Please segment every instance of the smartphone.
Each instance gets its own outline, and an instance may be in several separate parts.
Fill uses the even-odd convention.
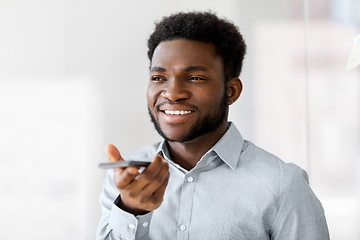
[[[100,163],[98,166],[98,167],[103,169],[118,168],[116,167],[124,168],[132,166],[139,167],[145,167],[149,165],[150,163],[151,162],[147,161],[129,160],[123,160],[125,161],[109,162]]]

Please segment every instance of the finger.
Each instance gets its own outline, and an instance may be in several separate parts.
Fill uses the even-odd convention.
[[[130,188],[135,192],[140,192],[146,186],[157,176],[160,171],[162,167],[162,156],[160,155],[156,155],[153,160],[148,166],[141,174],[137,176],[136,181],[135,181],[128,187]]]
[[[109,158],[110,162],[115,162],[120,160],[124,160],[123,159],[120,154],[119,150],[113,145],[112,144],[108,144],[105,148],[105,151]]]
[[[108,156],[110,162],[123,161],[123,159],[119,151],[114,145],[110,144],[109,144],[105,147],[105,151]],[[123,168],[114,168],[114,176],[115,185],[117,185],[116,178],[117,180],[117,176],[115,174],[122,174],[124,170]]]
[[[115,184],[119,190],[122,190],[129,187],[130,183],[134,180],[139,173],[136,167],[128,167],[124,169],[123,169],[120,171],[114,173],[114,180]]]
[[[166,183],[169,177],[169,166],[167,162],[165,161],[162,162],[162,167],[158,174],[157,175],[142,191],[145,197],[146,196],[152,196],[164,183],[165,181]]]
[[[161,184],[153,194],[151,197],[151,198],[154,203],[161,204],[168,182],[169,178],[169,175],[162,184],[162,186]]]

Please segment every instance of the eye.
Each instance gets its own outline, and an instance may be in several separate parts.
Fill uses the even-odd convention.
[[[191,76],[189,80],[197,82],[199,81],[203,81],[208,80],[204,77],[200,76]]]
[[[162,76],[152,76],[151,79],[151,81],[155,82],[166,81],[166,78]]]

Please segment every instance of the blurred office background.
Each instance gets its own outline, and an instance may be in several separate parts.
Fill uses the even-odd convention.
[[[160,139],[154,130],[147,114],[145,97],[148,78],[148,65],[146,41],[154,26],[154,22],[163,16],[182,10],[211,10],[239,25],[248,45],[248,51],[241,76],[244,86],[244,91],[238,102],[231,107],[230,119],[238,126],[244,137],[289,162],[294,162],[308,171],[311,185],[324,206],[332,240],[360,240],[360,67],[344,71],[355,35],[360,34],[360,2],[356,0],[222,0],[171,0],[116,1],[106,0],[0,0],[0,239],[57,240],[93,240],[99,214],[98,199],[104,174],[103,170],[97,169],[97,163],[107,160],[104,150],[106,143],[113,143],[125,154]]]

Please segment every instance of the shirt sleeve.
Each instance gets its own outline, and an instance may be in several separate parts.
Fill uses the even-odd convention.
[[[96,240],[132,240],[140,238],[145,236],[148,234],[150,222],[152,216],[152,212],[148,213],[144,215],[135,216],[119,208],[114,202],[119,195],[120,194],[113,182],[113,174],[112,170],[107,172],[100,197],[100,202],[101,214],[96,233]]]
[[[276,218],[271,236],[271,239],[276,240],[329,240],[329,234],[323,208],[320,202],[311,189],[308,183],[308,178],[307,173],[302,169],[297,166],[292,178],[284,189],[279,200],[280,207]]]

